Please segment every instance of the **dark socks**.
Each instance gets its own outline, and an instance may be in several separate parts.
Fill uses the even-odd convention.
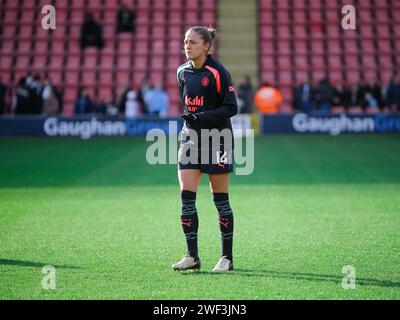
[[[181,222],[183,230],[186,240],[188,251],[188,255],[194,257],[198,257],[197,233],[198,229],[198,219],[197,212],[195,204],[196,200],[196,193],[186,190],[181,190],[181,201],[182,205],[181,212]]]
[[[216,207],[218,211],[219,219],[219,224],[221,233],[222,251],[222,256],[226,256],[229,260],[233,261],[232,253],[233,233],[234,223],[233,214],[230,206],[229,201],[228,193],[213,193],[214,202]]]

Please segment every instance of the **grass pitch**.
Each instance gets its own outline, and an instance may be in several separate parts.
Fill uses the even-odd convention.
[[[203,176],[197,203],[200,222],[199,249],[202,265],[200,272],[173,272],[170,266],[185,254],[185,243],[179,222],[180,199],[175,165],[150,166],[145,159],[146,149],[150,143],[138,138],[114,139],[98,138],[85,141],[76,139],[0,139],[0,299],[400,299],[400,139],[398,135],[289,136],[256,137],[255,144],[255,170],[251,176],[232,176],[230,197],[235,219],[234,253],[235,270],[228,274],[213,274],[211,270],[219,258],[220,244],[217,215],[208,186],[207,176]],[[48,290],[42,289],[42,268],[51,264],[56,270],[56,289]],[[342,267],[352,265],[356,273],[356,289],[342,289]]]

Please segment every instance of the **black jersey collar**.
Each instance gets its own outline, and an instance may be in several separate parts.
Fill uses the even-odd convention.
[[[195,68],[192,63],[192,61],[189,61],[189,64],[191,68],[194,72],[198,72],[204,69],[204,68],[212,59],[212,58],[211,54],[207,54],[207,57],[204,63],[201,68]]]

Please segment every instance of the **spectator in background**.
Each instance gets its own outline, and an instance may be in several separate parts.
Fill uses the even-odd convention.
[[[83,49],[89,46],[94,46],[100,49],[104,47],[104,41],[102,35],[102,26],[96,21],[91,13],[86,12],[84,16],[84,20],[83,24],[81,28],[81,48]]]
[[[7,90],[7,88],[3,83],[1,76],[0,77],[0,114],[2,114],[6,112],[5,99],[6,94]]]
[[[350,105],[352,106],[356,106],[358,105],[359,97],[358,93],[359,91],[359,86],[357,84],[353,84],[351,88],[351,92]]]
[[[239,99],[243,101],[243,107],[239,109],[239,113],[252,113],[253,109],[253,94],[254,96],[253,88],[250,77],[247,75],[245,75],[240,83],[238,84],[237,89],[237,95]]]
[[[125,109],[125,114],[126,118],[134,118],[139,116],[140,114],[140,107],[138,102],[137,101],[137,94],[134,90],[130,90],[127,94],[127,97]]]
[[[400,110],[400,79],[396,84],[396,78],[394,75],[385,89],[385,99],[384,97],[385,103],[389,108],[392,111]]]
[[[351,91],[347,85],[343,85],[342,102],[345,109],[346,110],[348,110],[350,108],[351,102]]]
[[[342,85],[338,84],[333,88],[333,95],[332,104],[335,106],[344,106],[345,102],[345,89]]]
[[[167,93],[161,88],[161,84],[156,86],[152,87],[148,91],[144,97],[145,102],[148,107],[148,114],[150,115],[154,115],[162,117],[166,117],[168,112],[168,107],[169,101]]]
[[[334,91],[333,87],[330,85],[328,80],[326,79],[322,79],[319,83],[318,87],[316,89],[315,95],[315,99],[317,107],[318,110],[324,112],[329,112],[330,111],[333,99]]]
[[[377,109],[378,107],[378,102],[376,98],[368,91],[365,92],[365,97],[364,97],[366,105],[368,108]]]
[[[26,82],[26,78],[24,77],[19,79],[19,81],[13,97],[12,109],[15,114],[28,114],[32,113],[31,107],[32,103],[30,93],[27,87]]]
[[[118,109],[120,114],[125,114],[125,110],[127,95],[130,89],[128,85],[122,85],[120,88],[120,90],[116,100],[116,106]]]
[[[43,88],[40,75],[36,74],[30,82],[29,85],[30,92],[31,96],[32,106],[32,113],[37,114],[42,114],[43,102],[42,96]]]
[[[365,95],[367,88],[363,83],[364,82],[360,82],[358,85],[358,88],[356,93],[357,101],[357,106],[361,106],[364,110],[366,108],[367,104],[365,99]]]
[[[311,82],[309,78],[308,77],[305,81],[298,86],[294,88],[293,97],[294,95],[294,104],[295,108],[300,110],[304,112],[308,112],[312,110],[313,108],[313,88]]]
[[[75,103],[74,110],[75,115],[81,115],[88,114],[93,112],[94,106],[93,102],[90,97],[89,97],[85,88],[81,88],[78,95],[77,99]]]
[[[368,87],[367,91],[372,95],[374,99],[376,99],[378,107],[381,108],[383,108],[382,89],[378,81],[374,80],[376,81],[371,81]]]
[[[56,97],[58,101],[58,106],[59,108],[57,112],[59,114],[61,114],[63,110],[63,97],[64,93],[63,89],[59,89],[61,88],[56,86],[57,85],[52,84],[53,88],[53,91],[56,96]]]
[[[43,103],[42,113],[45,115],[54,115],[58,113],[60,109],[58,94],[56,93],[56,89],[51,83],[49,80],[46,80],[45,83],[42,93],[42,97]]]
[[[117,32],[135,32],[135,21],[136,17],[134,12],[128,8],[126,4],[122,4],[119,8],[117,15]]]
[[[107,116],[118,116],[119,112],[119,110],[110,97],[106,97],[102,102],[99,107],[99,113],[103,114]]]
[[[238,95],[237,91],[235,91],[235,94],[238,107],[238,114],[239,114],[246,111],[245,108],[245,102],[243,98]]]
[[[151,86],[150,84],[148,75],[145,75],[141,81],[141,84],[138,93],[137,100],[140,104],[142,113],[145,114],[149,113],[148,112],[148,106],[147,106],[145,101],[144,98],[148,91],[150,90]]]

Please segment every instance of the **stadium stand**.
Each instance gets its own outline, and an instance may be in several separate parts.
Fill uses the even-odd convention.
[[[97,103],[108,97],[116,97],[122,85],[130,84],[136,89],[145,75],[149,75],[151,82],[160,82],[167,91],[170,99],[170,116],[179,115],[179,101],[175,70],[185,59],[181,52],[183,31],[193,25],[209,25],[218,26],[218,0],[100,0],[96,1],[82,0],[51,0],[57,11],[56,30],[50,31],[41,29],[42,7],[50,2],[45,0],[0,0],[0,74],[4,83],[14,87],[22,75],[39,73],[44,78],[48,77],[63,93],[63,115],[71,115],[79,87],[84,86]],[[268,82],[280,88],[284,99],[281,112],[292,112],[292,86],[301,83],[308,75],[314,84],[326,76],[332,84],[355,84],[361,81],[377,80],[383,85],[388,83],[394,71],[400,67],[400,7],[400,0],[353,0],[352,4],[357,8],[357,30],[343,30],[339,22],[343,16],[340,10],[348,2],[343,0],[258,0],[258,84]],[[102,50],[92,47],[80,50],[80,31],[85,10],[91,12],[102,25],[105,46]],[[116,19],[118,7],[125,2],[136,13],[136,31],[132,33],[116,33]],[[11,100],[11,90],[7,98]]]
[[[368,81],[376,79],[383,84],[387,84],[394,71],[400,68],[399,43],[395,40],[400,38],[399,18],[400,14],[400,2],[391,0],[355,0],[351,2],[356,8],[357,29],[353,30],[344,30],[338,22],[342,20],[343,15],[340,9],[350,2],[340,0],[259,0],[258,16],[259,22],[259,78],[261,83],[267,82],[279,87],[283,93],[284,101],[281,111],[286,112],[292,112],[292,85],[302,82],[308,75],[312,82],[316,83],[323,78],[328,78],[332,84],[347,84],[352,85],[362,81]]]
[[[41,29],[41,8],[50,2],[42,0],[0,0],[0,32],[1,46],[0,73],[5,83],[16,84],[19,78],[29,73],[38,73],[45,77],[49,77],[63,92],[64,106],[63,115],[71,115],[79,86],[84,85],[95,100],[100,101],[106,97],[116,96],[121,85],[130,84],[137,88],[142,78],[148,73],[152,82],[161,82],[168,92],[170,99],[170,115],[178,114],[179,99],[176,78],[176,67],[184,61],[184,57],[181,53],[183,32],[190,25],[216,25],[216,0],[133,0],[129,1],[113,0],[90,1],[86,0],[55,0],[50,3],[56,7],[56,30],[50,31]],[[96,19],[102,24],[105,46],[102,50],[92,47],[81,50],[79,43],[80,31],[85,10],[93,13]],[[136,13],[136,33],[116,33],[116,18],[118,7],[124,2]]]

